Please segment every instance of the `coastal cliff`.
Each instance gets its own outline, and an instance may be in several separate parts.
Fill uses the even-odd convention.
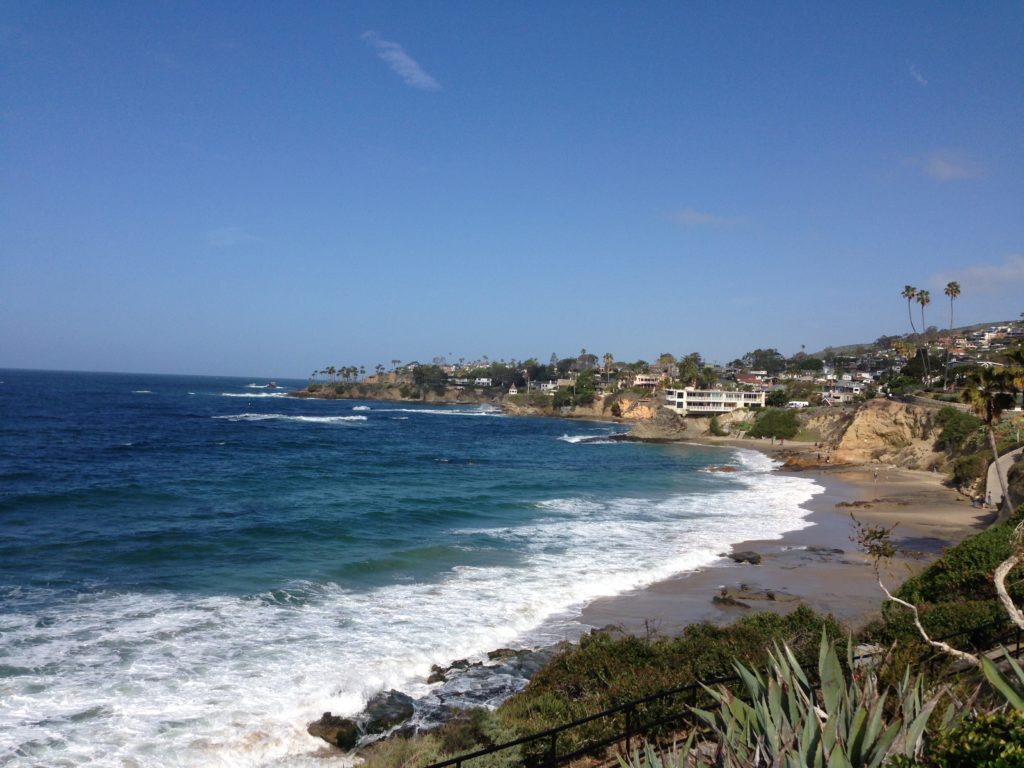
[[[945,464],[946,456],[934,448],[941,428],[937,422],[935,409],[877,398],[865,403],[856,410],[836,444],[833,460],[839,463],[860,463],[881,462],[905,468],[925,470]]]

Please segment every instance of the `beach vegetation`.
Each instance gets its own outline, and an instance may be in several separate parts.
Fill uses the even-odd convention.
[[[802,664],[788,647],[775,645],[765,673],[737,662],[734,670],[744,683],[739,691],[706,688],[715,701],[710,708],[690,707],[699,724],[666,760],[649,747],[620,762],[626,768],[669,768],[701,767],[744,768],[751,766],[844,766],[848,768],[873,768],[886,764],[912,764],[925,753],[929,721],[938,720],[933,728],[940,731],[958,716],[958,708],[950,706],[937,713],[946,696],[942,689],[926,690],[922,677],[906,674],[890,686],[880,684],[872,668],[855,669],[852,644],[848,642],[846,657],[841,661],[832,639],[822,635],[818,654],[816,675],[805,673]]]
[[[461,710],[439,727],[414,736],[389,738],[374,743],[361,754],[364,768],[412,768],[446,760],[459,755],[484,749],[513,740],[518,735],[503,725],[492,710],[483,708]],[[522,764],[520,749],[507,749],[475,759],[471,763],[474,768],[511,768]]]
[[[729,435],[729,431],[722,427],[717,415],[713,415],[710,420],[709,425],[709,430],[712,435],[721,437]]]
[[[823,631],[828,637],[840,637],[843,631],[838,622],[802,606],[785,616],[765,612],[745,617],[723,628],[706,622],[687,627],[680,636],[671,638],[652,633],[645,637],[622,636],[603,631],[582,638],[579,644],[560,654],[534,676],[527,687],[501,705],[497,714],[505,725],[519,733],[532,733],[584,717],[650,694],[703,681],[732,676],[736,661],[756,668],[764,665],[773,642],[785,642],[804,663],[816,656]],[[602,718],[581,729],[574,729],[561,736],[559,749],[570,749],[590,739],[610,736],[625,729],[624,713],[616,718]],[[677,706],[652,704],[645,716],[668,715],[679,710]]]
[[[915,668],[946,664],[952,660],[976,668],[984,666],[980,654],[992,647],[1007,618],[1024,630],[1024,616],[1018,607],[1024,600],[1024,582],[1018,580],[1007,582],[1009,574],[1024,560],[1024,508],[1023,504],[1007,521],[996,524],[952,548],[918,575],[910,578],[893,594],[884,583],[883,568],[904,551],[892,535],[893,529],[856,522],[854,539],[872,559],[880,587],[887,600],[880,620],[868,625],[863,632],[864,638],[877,643],[900,643],[906,658],[914,660]]]
[[[759,412],[753,425],[747,434],[751,437],[766,437],[786,439],[791,439],[796,436],[800,428],[798,417],[794,410],[782,408],[767,408]]]
[[[936,448],[954,454],[961,452],[969,440],[975,442],[982,437],[984,422],[976,415],[948,406],[941,408],[936,416],[936,421],[942,428],[936,443]]]

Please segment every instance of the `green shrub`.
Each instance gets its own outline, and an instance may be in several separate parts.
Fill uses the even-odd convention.
[[[1008,522],[993,526],[951,548],[921,573],[905,581],[896,595],[914,604],[946,602],[958,600],[985,600],[997,598],[991,577],[995,567],[1009,556],[1011,549],[1010,541],[1014,528],[1024,517],[1023,505]]]
[[[758,413],[755,423],[749,432],[750,437],[770,437],[790,439],[796,435],[799,429],[799,424],[796,412],[790,409],[769,408]]]
[[[939,736],[925,764],[942,768],[1021,768],[1024,764],[1024,712],[1012,709],[1005,711],[979,715],[966,720],[960,727]]]
[[[954,462],[952,469],[952,479],[956,486],[967,486],[972,484],[982,477],[988,466],[988,456],[982,451],[958,457]]]
[[[478,708],[466,710],[455,715],[441,726],[428,732],[409,737],[395,737],[383,740],[370,746],[363,755],[365,768],[414,768],[511,741],[519,735],[503,726],[491,710]],[[520,752],[516,747],[476,759],[471,762],[472,768],[510,768],[521,764]]]
[[[948,406],[941,408],[936,417],[937,423],[943,427],[936,444],[936,448],[953,454],[961,450],[970,439],[977,436],[984,422],[975,415]]]
[[[787,643],[802,660],[815,657],[823,628],[831,636],[840,636],[843,628],[831,617],[822,617],[803,605],[784,617],[765,612],[745,617],[724,628],[707,623],[691,625],[677,638],[614,637],[604,632],[582,638],[578,645],[556,657],[534,676],[527,688],[501,705],[498,715],[506,726],[521,733],[534,733],[656,692],[733,675],[736,660],[754,668],[764,665],[773,642]],[[624,714],[617,719],[602,719],[561,735],[558,751],[579,746],[585,742],[625,730]],[[679,702],[664,705],[652,705],[644,714],[651,719],[680,712]]]
[[[729,434],[728,430],[724,429],[721,425],[717,416],[715,415],[711,417],[709,425],[709,430],[713,436],[725,436]]]

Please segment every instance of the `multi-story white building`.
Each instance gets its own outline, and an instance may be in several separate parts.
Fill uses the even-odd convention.
[[[756,392],[698,389],[689,387],[681,389],[665,389],[665,406],[682,415],[708,413],[725,413],[741,408],[764,407],[766,393],[762,391]]]

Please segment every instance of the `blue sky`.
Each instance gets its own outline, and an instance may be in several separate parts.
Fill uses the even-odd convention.
[[[324,366],[489,355],[492,359],[608,352],[627,360],[696,351],[722,363],[760,346],[790,354],[909,330],[900,290],[907,283],[932,290],[927,323],[949,324],[944,283],[959,280],[956,323],[1018,318],[1024,303],[1024,3],[1010,3],[403,3],[52,3],[0,2],[0,367],[298,376]]]

